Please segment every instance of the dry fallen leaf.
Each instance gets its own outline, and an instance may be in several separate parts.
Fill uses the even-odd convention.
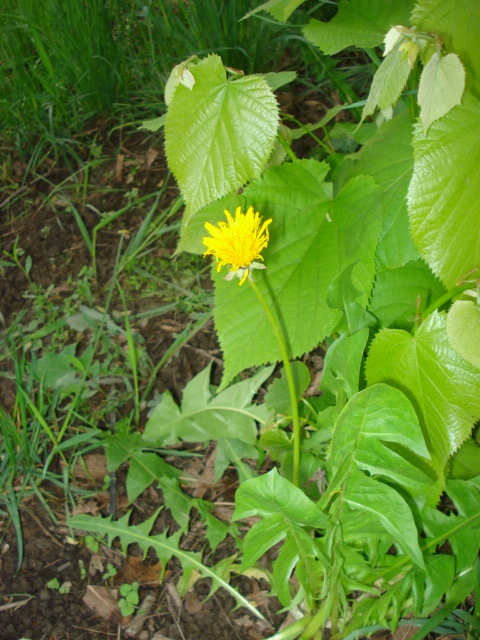
[[[94,480],[102,482],[108,473],[106,456],[102,454],[91,454],[83,456],[83,464],[80,459],[75,466],[74,474],[77,479],[86,480]]]
[[[122,618],[117,602],[117,590],[102,586],[98,586],[88,585],[83,601],[87,607],[93,611],[98,616],[105,620],[109,620],[117,624]]]
[[[155,564],[146,564],[141,557],[133,556],[128,556],[124,572],[124,581],[130,584],[136,581],[143,585],[160,586],[160,577],[162,569],[162,564],[160,561]]]
[[[149,148],[146,154],[146,168],[149,169],[157,157],[159,152],[155,149],[151,148]]]

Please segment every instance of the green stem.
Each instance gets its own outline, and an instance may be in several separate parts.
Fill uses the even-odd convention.
[[[292,161],[292,162],[296,162],[298,159],[292,149],[287,140],[283,135],[281,132],[278,136],[278,138],[285,151]]]
[[[248,279],[263,308],[272,327],[274,334],[279,346],[285,370],[291,403],[293,427],[293,481],[295,486],[299,487],[300,445],[300,428],[298,410],[298,403],[292,371],[286,346],[280,330],[276,321],[262,294],[253,280]]]
[[[438,309],[451,300],[451,299],[460,294],[464,291],[472,287],[472,283],[470,282],[456,287],[448,291],[439,298],[432,303],[427,309],[425,309],[421,315],[423,319],[427,318],[433,312]]]

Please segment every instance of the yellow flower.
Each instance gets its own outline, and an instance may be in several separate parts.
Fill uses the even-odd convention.
[[[236,209],[235,220],[227,210],[223,211],[227,218],[227,222],[220,221],[216,227],[208,222],[204,225],[211,237],[203,237],[203,243],[207,248],[203,256],[211,255],[215,256],[218,273],[223,265],[228,265],[230,273],[225,278],[229,280],[236,276],[240,279],[241,286],[247,277],[251,278],[251,270],[256,269],[264,269],[265,265],[253,261],[257,259],[263,260],[260,252],[267,246],[269,239],[268,225],[273,221],[268,220],[261,225],[262,219],[251,205],[245,215],[241,211],[241,206]]]

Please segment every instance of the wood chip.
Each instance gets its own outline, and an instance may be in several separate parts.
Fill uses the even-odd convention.
[[[139,612],[131,623],[126,627],[124,632],[127,637],[137,637],[140,633],[151,612],[155,602],[155,596],[152,592],[148,592],[143,599],[139,608]]]

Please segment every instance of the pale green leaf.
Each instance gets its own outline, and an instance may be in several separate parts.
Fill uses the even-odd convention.
[[[457,55],[451,53],[441,59],[438,53],[434,53],[425,67],[421,75],[418,93],[418,103],[421,107],[420,118],[423,124],[425,135],[432,123],[445,115],[454,107],[460,103],[465,86],[465,71]]]
[[[176,89],[169,107],[165,127],[165,146],[168,163],[178,183],[187,205],[185,216],[186,222],[204,205],[236,190],[250,180],[259,175],[266,164],[272,151],[278,124],[278,108],[274,94],[263,77],[258,75],[227,79],[225,69],[220,58],[214,54],[189,68],[196,80],[192,90],[180,84]]]
[[[166,118],[166,114],[164,114],[157,118],[147,120],[143,121],[141,126],[138,128],[141,130],[146,130],[150,131],[155,132],[159,131],[165,124]]]
[[[235,384],[214,396],[209,385],[211,364],[187,384],[184,391],[181,408],[179,408],[169,393],[165,393],[161,401],[153,411],[148,421],[142,437],[142,442],[158,446],[175,443],[180,440],[192,442],[202,442],[224,438],[235,438],[247,444],[254,444],[257,435],[256,422],[261,420],[261,416],[266,417],[266,410],[252,404],[253,398],[262,384],[271,374],[272,368],[262,369],[254,376]]]
[[[480,102],[467,93],[461,105],[454,108],[444,117],[433,124],[426,139],[421,126],[417,127],[414,139],[415,164],[413,177],[409,188],[408,197],[411,231],[422,256],[437,276],[451,289],[471,271],[480,269]]]
[[[419,316],[431,303],[439,298],[445,291],[444,287],[428,268],[422,260],[410,262],[399,268],[380,271],[377,275],[368,309],[378,320],[381,327],[392,327],[409,330],[413,327],[419,312]]]
[[[255,8],[245,15],[242,19],[246,19],[261,11],[265,11],[269,13],[277,20],[281,22],[285,22],[297,7],[304,3],[307,0],[269,0]]]
[[[476,0],[417,0],[412,15],[412,24],[417,26],[419,30],[439,34],[443,41],[447,51],[457,53],[467,70],[467,86],[476,96],[480,98],[480,3]]]
[[[383,41],[385,46],[383,55],[386,56],[393,50],[395,46],[405,40],[405,37],[400,26],[393,26],[386,34]]]
[[[418,534],[412,513],[408,505],[402,496],[390,486],[366,475],[357,470],[353,470],[345,495],[346,504],[353,509],[365,512],[374,522],[378,522],[392,537],[395,542],[418,566],[423,568],[424,564],[423,556],[418,541]]]
[[[466,360],[478,368],[480,368],[480,307],[472,301],[456,301],[448,312],[447,321],[447,334],[450,343],[457,352]]]
[[[449,457],[469,435],[475,422],[480,416],[480,371],[464,360],[450,345],[447,338],[445,314],[435,312],[423,322],[414,336],[402,330],[384,329],[377,334],[372,344],[366,364],[366,374],[369,385],[384,381],[399,389],[410,399],[416,410],[433,462],[441,473]]]
[[[385,122],[367,142],[358,153],[347,158],[346,179],[361,174],[371,175],[383,190],[382,202],[385,217],[376,257],[379,267],[390,268],[399,267],[418,257],[418,251],[414,244],[410,233],[406,201],[407,192],[413,169],[412,127],[407,109],[389,121]]]
[[[426,461],[429,455],[415,411],[406,396],[396,389],[386,384],[378,384],[358,393],[352,397],[340,415],[336,423],[332,440],[331,459],[334,472],[345,463],[345,458],[350,457],[350,465],[354,465],[361,470],[395,483],[415,497],[419,497],[423,500],[427,499],[433,482],[433,472]]]
[[[373,114],[376,109],[384,110],[392,107],[398,100],[405,85],[411,70],[409,62],[400,46],[398,44],[385,58],[376,72],[371,86],[368,98],[362,113],[362,121],[368,116]]]
[[[374,270],[374,255],[382,217],[379,199],[379,189],[370,177],[360,176],[350,181],[332,200],[331,187],[323,182],[329,166],[312,160],[305,160],[268,170],[260,181],[251,184],[244,192],[245,197],[265,219],[272,218],[269,247],[263,252],[266,269],[253,274],[256,283],[281,327],[290,348],[290,357],[295,358],[312,349],[332,331],[341,316],[340,311],[327,307],[326,296],[330,283],[346,266],[356,261],[353,285],[363,293],[357,300],[365,307],[372,286]],[[225,282],[221,274],[214,274],[216,286],[215,322],[225,357],[223,385],[241,370],[280,359],[280,352],[269,322],[254,292],[247,281],[241,288],[236,282]]]
[[[304,29],[304,36],[322,50],[325,54],[332,55],[349,46],[364,48],[376,47],[382,43],[386,33],[392,25],[405,24],[409,23],[413,0],[398,1],[397,0],[340,0],[338,12],[331,21],[326,23],[313,19]]]
[[[288,84],[296,79],[297,75],[296,71],[285,71],[281,72],[269,72],[264,74],[264,77],[273,92],[286,84]]]

